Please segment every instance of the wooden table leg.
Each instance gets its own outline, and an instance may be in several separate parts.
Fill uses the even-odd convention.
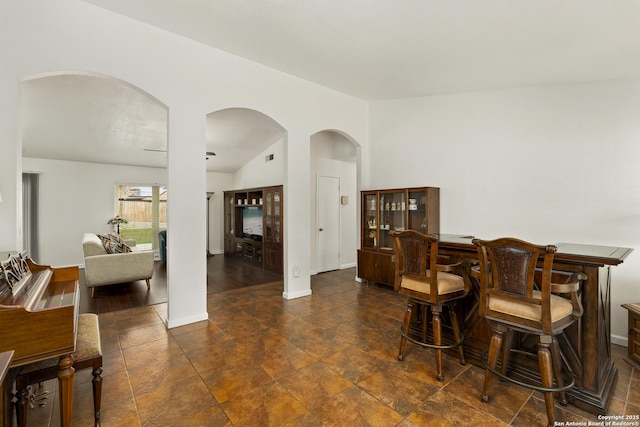
[[[72,417],[73,399],[74,373],[75,369],[73,367],[74,360],[72,354],[60,356],[58,377],[60,400],[60,414],[62,427],[72,427]]]

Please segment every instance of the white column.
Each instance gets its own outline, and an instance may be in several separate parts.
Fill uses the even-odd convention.
[[[205,116],[198,111],[189,110],[188,108],[179,107],[169,109],[168,151],[167,257],[167,278],[168,306],[167,327],[171,328],[208,319],[206,300],[206,211]]]
[[[285,226],[284,235],[284,287],[283,298],[290,299],[311,295],[310,280],[310,178],[309,170],[310,166],[310,136],[289,133],[285,141],[285,161],[284,222]]]
[[[19,79],[7,76],[0,79],[0,94],[0,112],[1,116],[0,135],[0,158],[3,159],[0,169],[0,192],[2,199],[0,206],[0,251],[10,251],[22,249],[21,217],[22,207],[21,195],[22,181],[21,175],[22,171],[22,149],[18,134],[19,88]],[[10,61],[11,56],[3,60]]]

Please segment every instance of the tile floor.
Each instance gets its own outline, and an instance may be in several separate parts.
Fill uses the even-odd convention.
[[[520,387],[495,381],[490,404],[479,401],[483,370],[470,364],[462,367],[456,359],[444,355],[445,382],[435,381],[433,352],[408,343],[404,362],[397,361],[400,320],[404,311],[405,298],[384,287],[368,286],[354,281],[355,270],[351,269],[317,275],[312,278],[313,296],[292,300],[283,300],[281,282],[222,292],[208,295],[209,320],[169,330],[165,329],[166,303],[99,314],[104,358],[104,385],[102,399],[102,426],[502,426],[546,426],[544,403],[540,396]],[[619,378],[610,406],[609,414],[640,414],[640,372],[625,361],[626,348],[614,346],[614,360],[619,370]],[[74,405],[74,426],[93,425],[90,372],[77,372]],[[588,422],[598,420],[595,416],[570,405],[556,408],[558,421]],[[55,398],[52,406],[30,410],[30,425],[47,425],[39,412],[50,411],[51,425],[59,425]]]

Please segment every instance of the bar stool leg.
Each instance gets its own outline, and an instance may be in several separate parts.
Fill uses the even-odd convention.
[[[461,338],[461,334],[458,319],[457,312],[453,304],[449,309],[450,318],[455,341],[460,343]],[[458,346],[458,351],[461,365],[465,365],[466,363],[464,356],[464,350],[462,344]]]
[[[553,366],[550,348],[550,344],[552,340],[550,336],[540,336],[538,344],[538,356],[541,378],[543,387],[551,388],[553,385]],[[544,392],[544,396],[549,426],[553,426],[555,421],[553,392]]]
[[[553,364],[553,370],[556,381],[557,387],[564,387],[564,379],[562,371],[562,363],[559,345],[556,337],[554,336],[552,339],[551,347],[550,347]],[[565,392],[561,391],[559,394],[559,402],[565,407],[568,403]]]
[[[427,304],[422,304],[422,342],[425,343],[427,342],[428,328],[428,308],[429,308]]]
[[[511,329],[507,329],[504,335],[502,347],[502,351],[501,370],[502,374],[506,376],[507,374],[511,350],[513,342],[513,337],[514,333]]]
[[[434,345],[438,346],[442,345],[441,328],[441,316],[442,306],[432,306],[432,313],[433,317],[432,321],[433,327]],[[442,350],[439,348],[435,348],[436,370],[436,378],[441,382],[444,378],[442,371]]]
[[[404,320],[402,328],[403,334],[401,337],[400,347],[399,349],[398,360],[402,361],[406,344],[406,340],[405,335],[408,335],[409,329],[410,324],[414,307],[414,302],[409,301],[406,308]]]
[[[500,351],[502,344],[504,329],[502,325],[497,325],[494,329],[490,344],[488,356],[488,365],[495,369],[497,362],[498,355]],[[481,400],[488,403],[489,397],[489,390],[491,385],[492,373],[489,369],[486,369],[483,390],[481,396]]]

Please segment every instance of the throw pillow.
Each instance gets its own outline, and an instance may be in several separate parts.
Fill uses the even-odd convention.
[[[110,254],[119,253],[125,253],[132,252],[131,248],[123,242],[118,234],[114,233],[110,233],[106,235],[98,235],[102,241],[105,248],[106,252]]]

